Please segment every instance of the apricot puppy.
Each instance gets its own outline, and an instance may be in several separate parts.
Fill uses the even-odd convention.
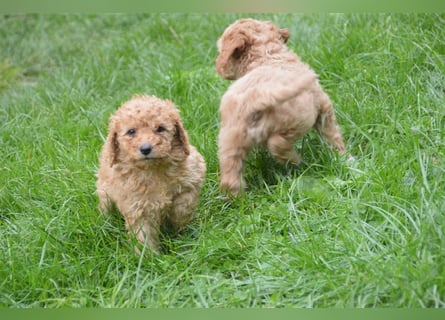
[[[97,191],[101,210],[105,211],[115,205],[124,218],[127,229],[133,233],[141,244],[149,246],[154,252],[159,253],[159,235],[162,226],[170,226],[177,230],[181,229],[191,220],[198,201],[198,196],[205,177],[206,167],[203,157],[189,142],[188,135],[184,129],[177,109],[172,102],[152,96],[139,95],[124,103],[110,118],[108,134],[100,155],[97,179]]]
[[[320,85],[314,71],[285,45],[290,35],[287,29],[282,29],[270,22],[251,19],[241,19],[228,26],[217,42],[218,54],[216,61],[216,70],[221,77],[231,80],[235,80],[221,98],[220,107],[221,124],[218,140],[218,153],[221,175],[220,187],[236,195],[246,184],[242,177],[243,163],[252,147],[256,145],[265,145],[274,158],[283,163],[299,164],[302,158],[294,149],[294,143],[314,127],[334,148],[343,153],[345,148],[341,133],[338,126],[331,101]]]

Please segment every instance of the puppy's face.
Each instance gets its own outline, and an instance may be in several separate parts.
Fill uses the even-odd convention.
[[[287,41],[290,35],[288,30],[279,28],[269,21],[262,21],[251,19],[240,19],[235,22],[226,28],[221,37],[217,40],[218,55],[216,62],[216,70],[223,78],[231,80],[237,79],[243,75],[248,64],[253,60],[265,55],[270,46],[283,46]]]
[[[143,168],[154,164],[161,165],[167,165],[173,161],[180,161],[186,157],[189,153],[188,144],[188,139],[181,122],[178,111],[172,102],[167,100],[163,100],[150,96],[135,96],[129,101],[123,104],[111,118],[110,123],[108,142],[111,144],[111,165],[118,163],[124,163]]]

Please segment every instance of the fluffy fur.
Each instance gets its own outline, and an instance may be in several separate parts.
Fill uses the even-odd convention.
[[[142,95],[134,97],[120,107],[110,118],[108,136],[100,154],[97,187],[101,210],[105,211],[115,205],[124,217],[126,226],[136,237],[141,244],[146,244],[158,253],[159,249],[159,235],[161,227],[168,226],[178,230],[185,226],[191,219],[198,200],[198,195],[204,180],[206,166],[202,156],[189,142],[187,134],[183,127],[178,110],[172,102],[155,97]]]
[[[218,54],[216,61],[216,69],[219,75],[226,79],[235,80],[228,89],[221,99],[220,108],[221,123],[218,141],[218,152],[221,174],[220,187],[236,195],[246,184],[242,177],[243,163],[252,147],[259,144],[265,145],[273,156],[280,162],[298,164],[302,159],[294,149],[294,142],[314,127],[333,146],[342,154],[345,149],[341,133],[337,124],[332,104],[328,96],[321,87],[314,71],[306,64],[301,61],[297,55],[288,49],[286,43],[290,35],[287,29],[282,29],[270,22],[250,19],[241,19],[228,26],[217,42]]]

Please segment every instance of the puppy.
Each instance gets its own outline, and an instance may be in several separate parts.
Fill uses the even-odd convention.
[[[198,200],[200,189],[203,183],[206,170],[205,162],[202,156],[189,142],[187,134],[183,127],[178,110],[172,102],[152,96],[141,95],[134,97],[122,105],[110,119],[108,135],[101,151],[97,179],[97,190],[100,210],[105,211],[115,206],[123,215],[127,229],[133,233],[141,244],[149,246],[155,253],[159,253],[159,238],[161,227],[168,226],[178,230],[185,226],[191,219]]]
[[[252,147],[260,144],[266,146],[274,158],[283,163],[299,164],[302,158],[294,149],[294,143],[313,127],[335,148],[342,154],[345,148],[341,133],[337,124],[332,104],[328,96],[321,87],[314,71],[306,64],[301,61],[297,55],[288,49],[286,43],[290,35],[287,29],[282,29],[270,22],[250,19],[240,19],[227,27],[217,42],[218,54],[216,61],[216,70],[221,77],[230,80],[236,80],[221,98],[220,107],[221,124],[218,140],[218,153],[221,175],[220,187],[236,195],[246,184],[242,177],[243,163]]]

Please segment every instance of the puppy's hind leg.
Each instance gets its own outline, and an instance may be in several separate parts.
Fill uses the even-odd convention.
[[[327,142],[335,148],[340,154],[344,154],[345,150],[345,146],[339,126],[337,124],[335,115],[334,110],[332,104],[330,100],[326,94],[322,94],[320,101],[320,114],[315,125],[315,129],[325,138]]]
[[[238,132],[240,130],[227,129],[223,127],[220,132],[219,139],[219,147],[218,154],[221,174],[220,187],[223,191],[228,191],[233,195],[237,195],[241,189],[245,188],[246,184],[242,176],[243,168],[243,163],[250,149],[250,148],[243,139],[244,139],[243,135]]]

